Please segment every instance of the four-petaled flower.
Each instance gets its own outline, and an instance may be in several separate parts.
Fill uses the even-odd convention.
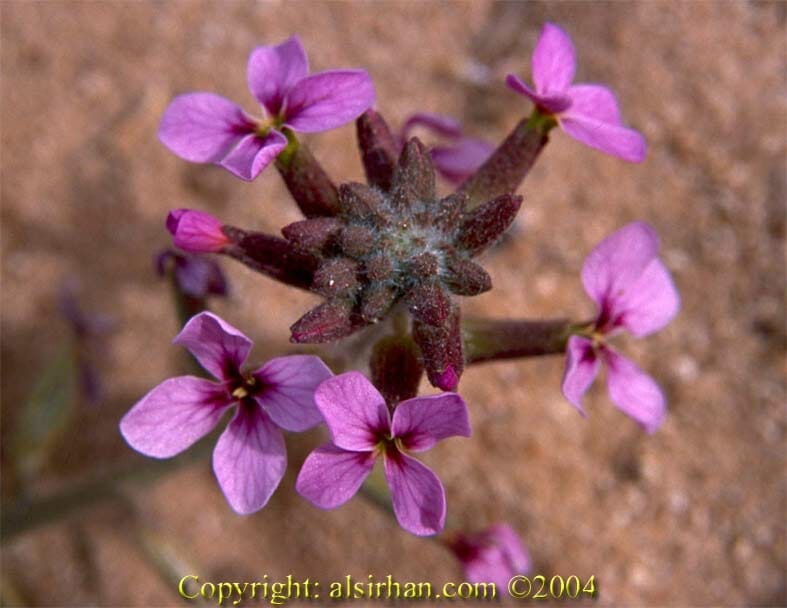
[[[646,156],[646,144],[642,134],[624,126],[615,96],[609,88],[595,84],[572,84],[576,67],[575,49],[569,35],[553,23],[545,23],[532,57],[532,75],[535,86],[535,92],[516,75],[508,74],[506,81],[509,87],[532,100],[540,111],[553,116],[561,127],[568,135],[589,146],[631,162],[641,162]]]
[[[373,83],[365,70],[330,70],[308,76],[308,64],[305,52],[297,36],[292,36],[280,45],[256,47],[249,58],[247,74],[249,90],[263,106],[265,117],[256,118],[246,113],[234,103],[218,95],[202,92],[181,95],[174,99],[165,111],[159,130],[159,138],[171,151],[188,161],[217,163],[244,180],[252,180],[287,146],[287,138],[282,131],[285,127],[297,132],[310,133],[329,130],[354,120],[373,104],[375,96]]]
[[[464,136],[463,130],[459,122],[448,116],[423,112],[412,114],[404,123],[399,138],[402,148],[408,140],[413,130],[417,127],[423,127],[445,138],[450,143],[431,147],[429,152],[435,167],[439,174],[453,184],[458,184],[477,170],[491,155],[494,150],[494,146],[485,140]]]
[[[459,394],[451,393],[409,399],[398,404],[391,417],[384,398],[360,372],[349,372],[328,379],[319,386],[315,394],[315,401],[329,428],[333,441],[314,450],[305,461],[296,483],[297,491],[321,509],[330,509],[342,505],[354,495],[371,471],[378,456],[383,455],[385,475],[390,488],[395,516],[402,527],[415,535],[433,535],[444,528],[446,507],[444,487],[433,471],[404,452],[420,452],[430,449],[439,440],[453,436],[471,436],[467,406]]]
[[[460,533],[446,542],[448,546],[460,562],[464,570],[465,578],[468,582],[474,583],[493,582],[501,592],[507,589],[509,580],[514,576],[528,573],[532,566],[531,559],[520,538],[510,525],[503,523],[490,526],[481,532],[469,534]]]
[[[677,314],[680,304],[679,296],[667,269],[658,258],[659,240],[653,228],[643,222],[635,222],[627,225],[601,242],[590,254],[584,264],[581,275],[584,289],[599,307],[599,313],[593,324],[579,335],[572,336],[568,342],[566,364],[562,387],[564,395],[582,412],[581,400],[597,374],[602,359],[606,364],[608,371],[607,381],[610,397],[617,407],[640,423],[650,433],[657,429],[665,415],[665,399],[657,383],[629,360],[619,354],[606,343],[606,338],[624,329],[637,337],[643,337],[664,327]]]
[[[168,458],[182,452],[211,431],[230,407],[237,403],[235,415],[219,439],[213,454],[213,468],[219,483],[231,507],[240,514],[255,512],[266,504],[284,475],[287,459],[282,430],[303,431],[320,423],[322,418],[313,401],[315,387],[333,374],[317,356],[298,355],[275,358],[256,370],[245,373],[240,370],[253,344],[244,334],[212,313],[204,312],[194,316],[173,341],[187,348],[219,382],[192,376],[175,377],[161,383],[140,400],[121,420],[120,429],[127,442],[137,451],[156,458]]]

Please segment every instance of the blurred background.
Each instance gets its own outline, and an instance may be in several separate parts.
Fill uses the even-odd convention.
[[[578,50],[578,80],[608,83],[618,94],[625,121],[645,134],[651,147],[645,164],[634,166],[590,150],[557,131],[521,190],[526,200],[510,236],[484,257],[496,289],[462,304],[466,313],[499,317],[588,317],[593,309],[578,280],[582,260],[598,241],[631,220],[654,224],[683,299],[682,312],[667,329],[645,340],[624,340],[620,347],[658,380],[669,398],[669,415],[659,432],[649,437],[612,405],[600,381],[587,397],[587,420],[561,397],[562,357],[478,366],[466,371],[460,389],[470,407],[474,438],[445,441],[424,456],[446,485],[449,515],[458,526],[474,529],[505,519],[521,533],[539,573],[597,577],[600,605],[785,605],[785,249],[785,4],[781,2],[197,2],[5,2],[2,6],[2,595],[6,605],[162,606],[179,604],[177,580],[190,572],[205,580],[251,581],[290,575],[327,581],[347,575],[438,582],[462,580],[459,565],[439,544],[405,534],[390,517],[358,497],[337,511],[320,512],[294,493],[295,474],[321,432],[291,441],[289,471],[267,508],[250,517],[234,515],[210,472],[209,451],[169,467],[133,453],[117,432],[118,419],[154,384],[185,371],[186,361],[170,342],[179,329],[168,283],[154,272],[153,256],[171,242],[163,224],[168,209],[185,206],[211,212],[231,224],[271,232],[300,217],[274,170],[247,184],[220,168],[188,164],[167,151],[155,137],[159,118],[173,95],[194,90],[214,91],[254,111],[244,72],[250,50],[299,33],[314,70],[363,66],[375,79],[379,110],[395,128],[415,110],[457,116],[471,135],[499,141],[530,108],[502,83],[508,71],[530,76],[530,54],[544,20],[556,21],[570,33]],[[230,297],[215,299],[215,310],[254,339],[253,361],[288,352],[288,326],[318,299],[277,284],[223,259]],[[363,179],[350,125],[307,139],[313,151],[337,182]]]

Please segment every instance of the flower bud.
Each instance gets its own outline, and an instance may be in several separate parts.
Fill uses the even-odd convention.
[[[185,251],[193,253],[201,253],[218,252],[231,242],[222,229],[224,224],[217,218],[204,212],[186,209],[177,209],[169,212],[166,221],[166,227],[173,236],[175,245]]]

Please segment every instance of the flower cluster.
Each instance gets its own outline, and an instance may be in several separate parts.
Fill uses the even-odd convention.
[[[533,89],[512,74],[506,84],[535,103],[535,108],[495,150],[484,141],[466,137],[458,122],[440,114],[414,113],[396,134],[372,107],[376,95],[369,76],[364,70],[332,70],[310,75],[305,53],[296,36],[278,45],[257,47],[248,61],[248,83],[265,116],[253,117],[226,99],[208,92],[180,95],[167,107],[158,132],[163,144],[187,161],[216,163],[247,181],[273,162],[306,218],[285,226],[279,236],[233,226],[201,210],[174,209],[165,222],[180,253],[169,250],[159,258],[161,272],[170,272],[178,289],[205,307],[204,296],[227,291],[220,270],[193,254],[213,253],[228,256],[271,278],[322,296],[324,301],[295,320],[290,329],[293,344],[332,343],[377,325],[370,338],[369,378],[359,371],[331,370],[315,355],[284,355],[249,371],[244,365],[253,344],[243,333],[209,311],[192,315],[174,341],[188,349],[216,381],[185,375],[164,381],[136,403],[119,424],[122,435],[135,450],[158,459],[175,456],[211,432],[229,409],[236,408],[213,452],[213,469],[229,504],[240,514],[262,509],[281,482],[287,463],[283,431],[300,432],[325,423],[331,440],[311,451],[297,477],[296,491],[321,509],[340,507],[374,479],[373,466],[380,457],[395,516],[403,529],[417,535],[439,534],[446,525],[446,493],[437,475],[413,456],[452,436],[471,436],[468,407],[456,390],[466,365],[520,356],[566,355],[562,393],[582,413],[582,397],[605,362],[610,395],[615,405],[652,433],[665,417],[665,398],[655,381],[610,346],[610,338],[625,330],[639,338],[663,328],[679,310],[679,295],[659,255],[659,241],[653,228],[641,221],[629,224],[600,243],[587,258],[581,272],[583,287],[599,308],[592,322],[462,319],[457,296],[474,296],[491,290],[493,281],[475,259],[493,246],[514,221],[523,200],[514,193],[557,126],[582,143],[628,161],[642,162],[647,149],[642,135],[624,125],[613,92],[601,85],[572,83],[576,66],[574,45],[558,25],[545,24],[532,57]],[[462,563],[469,581],[505,584],[512,575],[529,571],[530,557],[510,525],[498,524],[476,533],[452,532],[443,542]],[[334,184],[296,135],[323,131],[354,121],[367,183]],[[417,127],[441,137],[444,144],[428,149],[410,134]],[[435,171],[459,188],[446,196],[437,195]],[[419,397],[418,389],[423,373],[443,393]]]

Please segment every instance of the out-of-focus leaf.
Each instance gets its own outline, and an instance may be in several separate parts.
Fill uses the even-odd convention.
[[[74,411],[78,385],[76,360],[73,345],[67,342],[60,348],[55,357],[40,373],[29,397],[18,416],[11,441],[13,462],[20,480],[24,482],[29,480],[37,474],[47,459],[58,435],[65,429]]]

